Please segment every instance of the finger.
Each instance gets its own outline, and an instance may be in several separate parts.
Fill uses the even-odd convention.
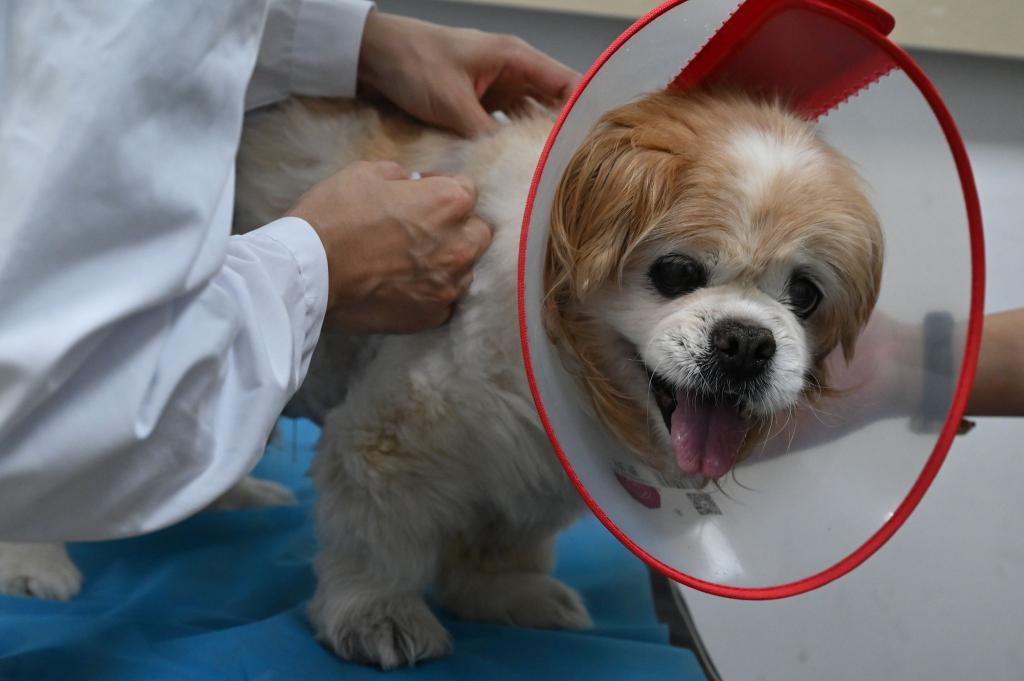
[[[477,196],[477,190],[474,182],[465,175],[431,175],[410,184],[416,202],[435,224],[450,228],[462,225],[475,207]]]
[[[462,276],[462,278],[458,281],[456,285],[459,291],[459,298],[461,299],[468,291],[474,279],[474,273],[471,269],[469,272]]]
[[[431,311],[423,320],[425,325],[424,330],[441,326],[447,323],[453,315],[455,309],[453,304],[448,306],[441,307]]]
[[[448,179],[452,181],[460,187],[470,198],[473,207],[475,207],[477,201],[478,195],[477,187],[475,183],[469,176],[462,174],[452,174]]]
[[[440,178],[456,181],[458,184],[475,197],[476,193],[476,186],[472,179],[467,176],[461,174],[449,172],[428,170],[429,171],[420,171],[421,180]]]
[[[392,309],[383,317],[373,320],[373,324],[368,324],[370,333],[389,333],[408,334],[422,332],[442,325],[448,322],[454,312],[454,306],[433,303],[425,305],[403,306],[401,310]]]
[[[459,88],[453,92],[443,124],[469,139],[495,131],[498,127],[498,123],[483,107],[472,88],[467,83],[465,87]]]
[[[579,73],[544,53],[526,44],[522,44],[512,52],[509,58],[513,65],[525,78],[527,87],[541,98],[562,102],[568,98],[580,77]]]
[[[373,170],[381,177],[388,180],[397,180],[408,179],[409,175],[409,171],[395,161],[377,161],[372,163]]]
[[[472,216],[465,224],[463,228],[463,236],[467,244],[471,247],[473,256],[472,260],[474,264],[486,251],[493,240],[493,229],[491,225],[476,216]]]

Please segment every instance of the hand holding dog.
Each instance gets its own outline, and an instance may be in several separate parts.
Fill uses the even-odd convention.
[[[329,291],[325,324],[348,333],[410,333],[438,326],[450,318],[456,301],[468,288],[472,280],[472,267],[491,242],[491,227],[471,214],[476,202],[476,188],[466,176],[432,176],[410,181],[408,171],[392,162],[357,162],[313,187],[296,202],[289,215],[309,221],[323,243],[328,259]]]
[[[407,171],[394,163],[356,163],[314,187],[301,197],[289,214],[307,220],[318,233],[328,255],[329,291],[326,325],[351,333],[411,333],[441,325],[451,316],[455,302],[470,286],[473,265],[491,242],[490,228],[472,213],[476,199],[476,190],[469,178],[435,176],[413,183]],[[418,119],[471,137],[494,129],[497,123],[487,110],[515,110],[529,97],[550,105],[566,98],[578,74],[514,37],[446,27],[373,11],[366,20],[358,76],[363,94],[382,96]]]
[[[470,138],[491,131],[498,125],[488,111],[514,111],[529,97],[549,106],[565,101],[578,79],[577,73],[516,37],[441,26],[400,16],[371,12],[365,26],[359,66],[359,83],[363,95],[378,94],[413,116],[427,123],[452,130]]]

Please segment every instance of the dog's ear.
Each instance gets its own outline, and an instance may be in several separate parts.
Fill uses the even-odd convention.
[[[549,294],[557,289],[579,302],[614,276],[620,275],[631,252],[679,198],[687,161],[684,153],[693,132],[668,112],[673,104],[656,95],[609,113],[594,128],[572,158],[559,184],[551,218],[548,251]]]
[[[853,314],[841,326],[839,340],[846,362],[852,361],[857,339],[867,324],[875,307],[880,292],[882,269],[884,254],[881,229],[875,220],[869,228],[871,235],[864,256],[862,277],[857,277],[857,282],[851,282]],[[872,211],[872,221],[874,216]]]
[[[884,254],[884,238],[877,214],[863,194],[851,191],[845,214],[836,227],[840,233],[833,237],[831,247],[833,267],[844,295],[842,303],[834,307],[825,323],[829,331],[831,346],[840,346],[847,363],[853,358],[857,339],[866,325],[876,305],[880,291]]]
[[[853,358],[858,338],[866,326],[875,308],[880,291],[884,256],[884,237],[877,215],[858,185],[850,185],[844,210],[827,230],[821,231],[826,242],[825,251],[829,253],[832,268],[837,280],[836,290],[841,296],[836,303],[825,308],[823,318],[817,322],[818,350],[812,377],[817,384],[815,388],[824,395],[832,392],[825,363],[826,357],[836,347],[840,347],[847,363]]]
[[[588,392],[597,413],[616,438],[642,458],[651,457],[656,450],[652,428],[637,426],[648,422],[642,406],[624,394],[607,373],[607,362],[602,359],[609,343],[584,312],[583,301],[612,278],[621,276],[631,253],[683,194],[684,173],[690,165],[685,152],[693,140],[693,132],[679,117],[685,105],[678,97],[657,93],[606,114],[575,153],[561,179],[554,200],[545,265],[545,326],[552,339],[566,352]]]

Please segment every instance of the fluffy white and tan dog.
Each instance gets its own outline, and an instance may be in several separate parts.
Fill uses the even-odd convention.
[[[389,159],[412,169],[465,173],[477,181],[479,214],[495,228],[495,240],[475,271],[474,282],[448,325],[416,335],[361,338],[324,335],[299,398],[311,412],[328,412],[313,474],[320,493],[317,516],[321,545],[310,617],[318,638],[343,657],[389,668],[444,654],[450,649],[450,637],[423,600],[431,584],[442,606],[463,618],[536,627],[586,628],[590,619],[579,594],[549,575],[554,535],[578,514],[582,506],[541,431],[522,367],[516,318],[516,268],[520,221],[531,178],[554,115],[539,110],[518,116],[493,135],[470,141],[415,124],[397,113],[352,103],[295,100],[248,118],[239,157],[237,227],[241,232],[277,218],[310,186],[355,160]],[[884,246],[878,222],[849,163],[782,104],[729,93],[654,93],[604,116],[574,156],[557,191],[546,264],[546,323],[609,431],[635,454],[665,473],[721,477],[766,433],[773,418],[828,390],[823,360],[837,346],[849,354],[876,301]],[[69,595],[79,579],[62,548],[0,545],[0,584],[44,595]],[[247,480],[234,495],[246,503],[271,501],[280,491]]]
[[[553,537],[580,512],[580,503],[542,433],[522,367],[516,318],[516,264],[521,215],[535,165],[554,118],[547,111],[521,115],[492,136],[470,141],[416,125],[396,114],[348,103],[294,102],[251,118],[244,134],[239,165],[239,224],[250,227],[278,217],[313,183],[358,159],[390,159],[408,168],[465,173],[479,184],[478,213],[495,227],[495,241],[477,266],[475,280],[449,325],[416,335],[362,339],[326,338],[314,362],[305,391],[330,404],[346,386],[341,406],[330,411],[313,471],[320,496],[317,515],[321,548],[316,564],[318,586],[309,612],[317,636],[342,657],[393,667],[444,654],[450,639],[423,599],[432,584],[443,607],[464,618],[536,627],[587,627],[590,618],[578,594],[550,576]],[[781,104],[733,94],[655,93],[605,115],[570,162],[556,196],[546,268],[547,326],[580,376],[598,415],[620,441],[661,471],[720,477],[763,435],[774,416],[827,389],[822,360],[839,344],[849,354],[874,305],[880,281],[883,245],[877,220],[849,163]]]

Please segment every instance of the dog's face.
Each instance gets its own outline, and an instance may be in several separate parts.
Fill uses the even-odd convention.
[[[571,354],[600,417],[624,445],[663,470],[672,462],[683,472],[718,479],[767,432],[773,419],[828,388],[822,361],[838,345],[849,355],[874,306],[880,284],[883,242],[877,219],[849,162],[817,137],[812,124],[795,117],[782,106],[734,94],[658,93],[605,115],[571,161],[556,195],[546,267],[547,325],[555,340]]]

